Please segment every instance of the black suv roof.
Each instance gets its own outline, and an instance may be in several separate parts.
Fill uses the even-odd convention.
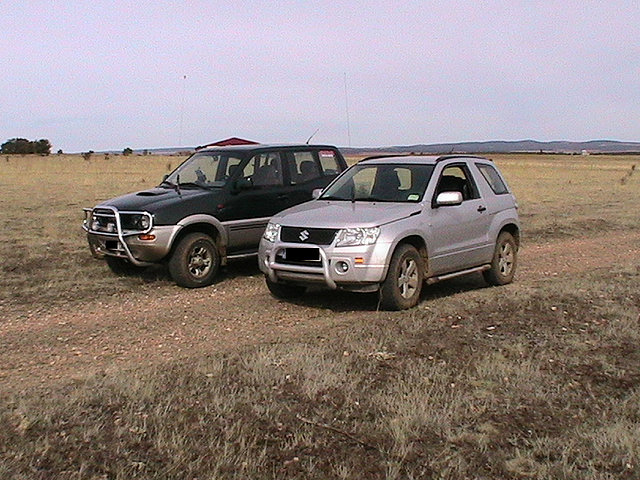
[[[294,149],[307,148],[320,149],[324,148],[329,149],[338,149],[335,146],[322,144],[251,144],[249,145],[239,145],[219,146],[207,147],[199,150],[196,152],[227,150],[247,152],[247,151],[262,150],[271,150]]]

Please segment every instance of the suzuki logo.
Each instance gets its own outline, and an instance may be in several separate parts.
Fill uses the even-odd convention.
[[[304,242],[305,241],[309,238],[309,232],[306,230],[302,230],[304,231],[300,232],[299,237],[300,241]]]

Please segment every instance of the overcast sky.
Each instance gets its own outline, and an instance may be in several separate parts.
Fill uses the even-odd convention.
[[[363,146],[493,140],[584,140],[595,139],[640,140],[640,7],[637,1],[369,1],[201,1],[179,2],[151,1],[1,1],[0,5],[0,142],[16,137],[51,139],[54,150],[75,151],[198,145],[234,135],[263,142],[303,142],[318,129],[313,142]]]

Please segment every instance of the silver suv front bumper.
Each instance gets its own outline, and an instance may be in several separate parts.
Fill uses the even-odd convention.
[[[273,243],[262,238],[259,249],[259,268],[274,282],[283,281],[298,284],[321,284],[333,289],[340,289],[360,291],[376,291],[386,275],[387,267],[387,261],[391,244],[378,242],[372,245],[341,247],[311,244],[289,243],[277,241]],[[300,261],[292,261],[286,257],[289,252],[295,252]],[[301,250],[309,250],[308,254]]]

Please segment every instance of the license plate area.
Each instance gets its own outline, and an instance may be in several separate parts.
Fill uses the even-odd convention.
[[[105,246],[107,250],[121,250],[119,243],[117,240],[106,240],[105,242]]]
[[[278,251],[276,255],[276,262],[279,263],[299,265],[322,266],[319,248],[287,248]]]

